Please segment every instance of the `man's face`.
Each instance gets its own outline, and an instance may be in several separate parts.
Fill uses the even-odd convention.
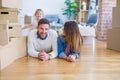
[[[51,27],[47,24],[40,24],[37,28],[38,31],[41,37],[41,38],[45,38],[50,28]]]

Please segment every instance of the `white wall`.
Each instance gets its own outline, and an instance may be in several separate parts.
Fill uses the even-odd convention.
[[[25,15],[34,15],[35,10],[39,8],[43,10],[44,12],[44,14],[57,14],[63,18],[65,20],[66,19],[65,15],[62,15],[62,10],[60,9],[65,7],[64,1],[66,0],[23,0],[23,6],[22,13]]]

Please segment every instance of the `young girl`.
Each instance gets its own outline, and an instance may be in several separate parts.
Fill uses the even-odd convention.
[[[57,40],[58,48],[58,57],[66,60],[72,62],[76,60],[79,56],[80,52],[80,47],[82,38],[80,34],[79,27],[78,29],[78,24],[74,21],[69,21],[65,23],[64,26],[63,30],[63,34],[59,36]]]
[[[43,10],[41,9],[37,9],[35,12],[34,17],[31,24],[28,25],[23,28],[24,29],[28,28],[35,29],[36,29],[38,24],[39,20],[43,18]]]
[[[43,18],[43,10],[41,9],[37,9],[35,12],[35,16],[32,23],[33,28],[37,28],[37,27],[39,20]]]

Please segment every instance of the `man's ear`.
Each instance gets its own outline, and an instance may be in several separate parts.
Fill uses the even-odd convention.
[[[39,29],[38,25],[37,27],[37,31]]]

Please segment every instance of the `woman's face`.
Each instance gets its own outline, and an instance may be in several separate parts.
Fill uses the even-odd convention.
[[[42,18],[43,18],[43,12],[42,11],[38,11],[35,15],[38,21],[39,20]]]
[[[62,28],[63,35],[65,35],[64,28]]]

